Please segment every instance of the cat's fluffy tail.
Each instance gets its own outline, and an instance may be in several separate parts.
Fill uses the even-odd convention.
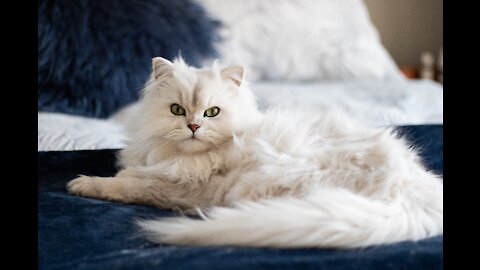
[[[324,247],[351,248],[409,240],[415,240],[443,233],[443,203],[442,194],[430,194],[437,196],[434,200],[419,202],[403,197],[388,203],[370,199],[345,190],[328,189],[315,192],[304,198],[280,198],[256,202],[243,202],[231,208],[218,207],[213,209],[202,219],[193,219],[185,217],[171,218],[140,222],[141,227],[152,241],[162,243],[193,245],[230,245],[239,246],[292,248],[297,247]]]

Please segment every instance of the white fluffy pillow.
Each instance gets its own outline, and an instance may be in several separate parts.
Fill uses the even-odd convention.
[[[224,26],[221,33],[223,40],[217,47],[221,54],[222,63],[240,63],[247,67],[248,79],[259,80],[402,80],[402,76],[394,62],[381,43],[377,31],[371,22],[365,4],[360,0],[202,0],[198,0],[213,17],[221,21]]]

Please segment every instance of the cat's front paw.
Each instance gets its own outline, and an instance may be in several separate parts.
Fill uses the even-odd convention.
[[[96,197],[96,196],[98,192],[96,188],[95,189],[95,184],[94,177],[84,176],[83,175],[71,181],[67,184],[67,190],[70,194],[89,197]]]

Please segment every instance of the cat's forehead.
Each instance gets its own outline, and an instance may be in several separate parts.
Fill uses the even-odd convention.
[[[175,76],[177,84],[176,97],[182,104],[182,106],[186,106],[192,109],[199,107],[207,106],[216,101],[220,98],[224,83],[220,80],[218,76],[215,76],[214,72],[210,70],[196,70],[195,72],[183,73],[177,73]]]

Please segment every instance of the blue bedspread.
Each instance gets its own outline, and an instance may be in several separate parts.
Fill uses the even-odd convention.
[[[351,269],[364,270],[383,269],[443,269],[443,236],[435,237],[417,242],[404,242],[395,244],[352,250],[314,249],[271,249],[224,247],[201,247],[158,245],[150,243],[137,235],[133,221],[137,218],[150,218],[176,215],[172,212],[145,206],[124,204],[72,196],[66,193],[65,184],[79,174],[106,176],[115,175],[115,155],[118,150],[91,150],[93,151],[38,152],[38,241],[39,269],[226,269]],[[410,141],[419,146],[426,165],[439,174],[443,174],[443,127],[439,125],[427,125],[423,126],[406,126],[399,129]]]

